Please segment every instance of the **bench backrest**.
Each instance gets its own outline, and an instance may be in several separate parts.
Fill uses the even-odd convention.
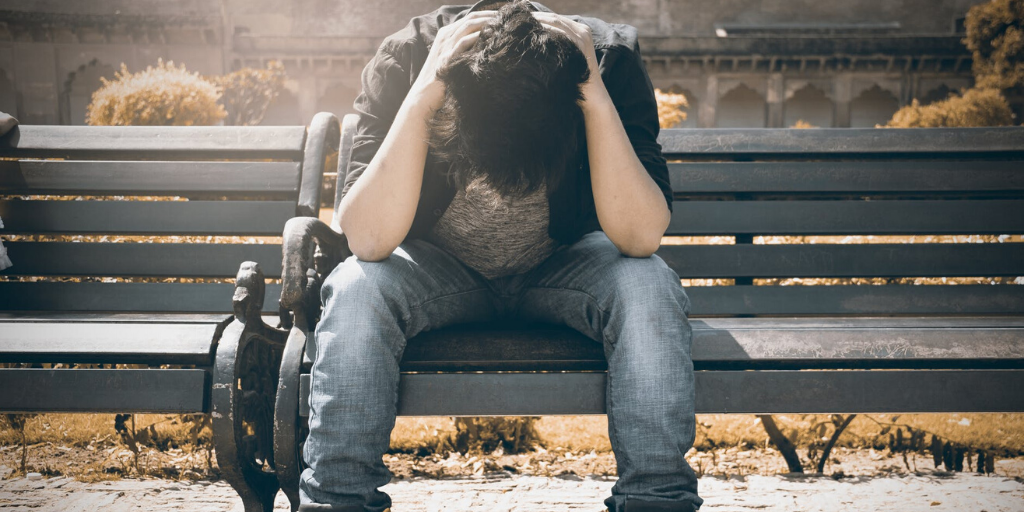
[[[232,279],[243,261],[257,261],[269,279],[281,276],[281,236],[285,221],[296,215],[318,215],[323,168],[335,165],[339,132],[337,119],[331,114],[319,114],[308,129],[302,126],[264,127],[107,127],[21,126],[0,139],[0,217],[6,227],[0,231],[14,265],[0,275],[0,310],[44,312],[231,312]],[[269,286],[264,311],[278,311],[279,286]]]
[[[952,129],[810,129],[664,130],[659,139],[668,160],[676,198],[672,222],[667,235],[693,237],[734,236],[735,245],[713,245],[700,238],[695,245],[663,245],[659,253],[683,279],[732,279],[731,286],[689,286],[696,315],[941,315],[1006,314],[1024,311],[1024,287],[932,283],[914,285],[898,278],[989,277],[1024,275],[1024,243],[936,243],[935,235],[1020,235],[1024,227],[1024,127]],[[808,283],[808,278],[826,279],[869,278],[858,285],[842,285],[840,281]],[[753,286],[779,283],[776,279],[792,286]],[[812,240],[793,237],[831,237]]]
[[[665,129],[658,137],[669,165],[675,197],[672,221],[658,254],[687,282],[695,316],[946,315],[1018,314],[1024,310],[1024,286],[994,286],[986,284],[898,284],[901,278],[1024,276],[1024,243],[922,243],[937,235],[1019,235],[1024,233],[1024,127],[1003,128],[918,129]],[[337,206],[356,118],[350,114],[343,122]],[[851,285],[845,278],[867,278],[872,285]],[[879,240],[878,236],[909,236],[915,239]],[[806,236],[836,238],[807,240]],[[808,278],[831,280],[808,283]]]

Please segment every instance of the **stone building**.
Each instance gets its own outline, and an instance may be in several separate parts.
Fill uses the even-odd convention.
[[[897,108],[917,98],[926,104],[971,84],[970,56],[961,43],[964,15],[978,0],[678,0],[546,0],[541,2],[559,13],[590,15],[638,27],[646,65],[655,87],[684,93],[691,102],[686,126],[717,127],[789,127],[799,120],[821,127],[871,126],[886,121]],[[262,66],[270,59],[282,61],[289,76],[287,90],[272,107],[264,124],[301,124],[319,110],[348,113],[360,88],[360,73],[384,37],[405,25],[410,17],[433,10],[442,2],[423,0],[0,0],[0,111],[14,112],[24,123],[81,124],[92,92],[123,63],[131,70],[139,70],[163,57],[204,74],[218,74],[245,66]]]

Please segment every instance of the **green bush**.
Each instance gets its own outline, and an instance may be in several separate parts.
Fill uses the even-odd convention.
[[[922,107],[916,99],[911,104],[901,108],[885,126],[891,128],[967,127],[1000,126],[1012,125],[1013,114],[1007,101],[997,89],[985,88],[986,89],[971,88],[960,96],[954,95],[945,100]]]
[[[93,95],[87,110],[86,120],[89,125],[100,126],[174,126],[215,125],[227,116],[224,107],[218,104],[219,93],[216,86],[195,73],[188,72],[184,66],[176,67],[173,63],[160,60],[155,68],[151,66],[137,73],[130,73],[123,63],[114,80],[101,79],[103,84]]]

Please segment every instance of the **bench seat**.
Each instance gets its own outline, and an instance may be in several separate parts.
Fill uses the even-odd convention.
[[[693,320],[692,360],[696,371],[698,413],[727,412],[763,413],[791,411],[793,400],[801,400],[801,407],[829,412],[913,412],[1015,410],[1024,409],[1024,397],[1017,392],[1024,384],[1024,317],[877,318],[729,318]],[[566,327],[536,325],[481,326],[465,325],[425,333],[409,341],[401,365],[400,415],[456,415],[567,414],[604,414],[605,358],[600,344]],[[307,415],[310,359],[306,356],[302,376],[301,415]],[[542,394],[526,402],[520,398],[531,390]],[[535,381],[530,372],[549,372]],[[771,392],[751,393],[747,389],[767,389]]]
[[[19,314],[0,313],[0,321],[4,326],[3,343],[0,347],[0,363],[136,364],[157,366],[164,364],[209,366],[213,364],[217,340],[232,317],[222,314],[72,314],[62,313],[40,314]],[[7,396],[0,396],[0,411],[5,409],[2,402]]]

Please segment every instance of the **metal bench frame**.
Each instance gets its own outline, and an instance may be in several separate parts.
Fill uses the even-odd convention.
[[[1024,311],[1024,286],[954,285],[903,285],[753,286],[756,278],[819,277],[1024,276],[1024,244],[754,244],[755,235],[1020,234],[1024,230],[1024,128],[908,130],[856,129],[663,129],[659,139],[669,164],[676,201],[668,235],[693,237],[719,235],[735,236],[736,245],[665,245],[657,252],[683,278],[732,278],[733,286],[690,286],[698,413],[978,412],[1024,411]],[[495,416],[604,413],[605,362],[600,345],[565,327],[528,325],[466,325],[425,333],[410,341],[403,356],[398,415]],[[350,253],[335,218],[333,228],[315,219],[295,218],[287,224],[281,304],[293,314],[281,365],[274,424],[275,468],[281,487],[297,509],[302,442],[305,437],[313,331],[320,313],[319,286],[328,273]],[[335,207],[337,211],[357,117],[344,117]]]
[[[214,282],[64,282],[0,281],[0,362],[20,366],[0,369],[0,412],[211,413],[215,448],[221,474],[240,494],[247,510],[269,509],[277,492],[272,432],[274,403],[285,336],[265,324],[262,315],[279,313],[279,285],[271,285],[269,298],[258,264],[238,262],[255,259],[279,278],[281,246],[277,244],[58,242],[15,241],[7,243],[14,265],[4,275],[31,276],[236,278],[235,284]],[[321,113],[307,127],[107,127],[21,126],[0,139],[0,195],[0,215],[7,225],[2,234],[279,236],[288,218],[318,215],[324,170],[335,166],[340,125],[333,114]],[[48,195],[186,196],[190,201],[53,201]],[[103,368],[38,367],[54,363],[101,363]],[[23,201],[11,196],[42,196]]]

